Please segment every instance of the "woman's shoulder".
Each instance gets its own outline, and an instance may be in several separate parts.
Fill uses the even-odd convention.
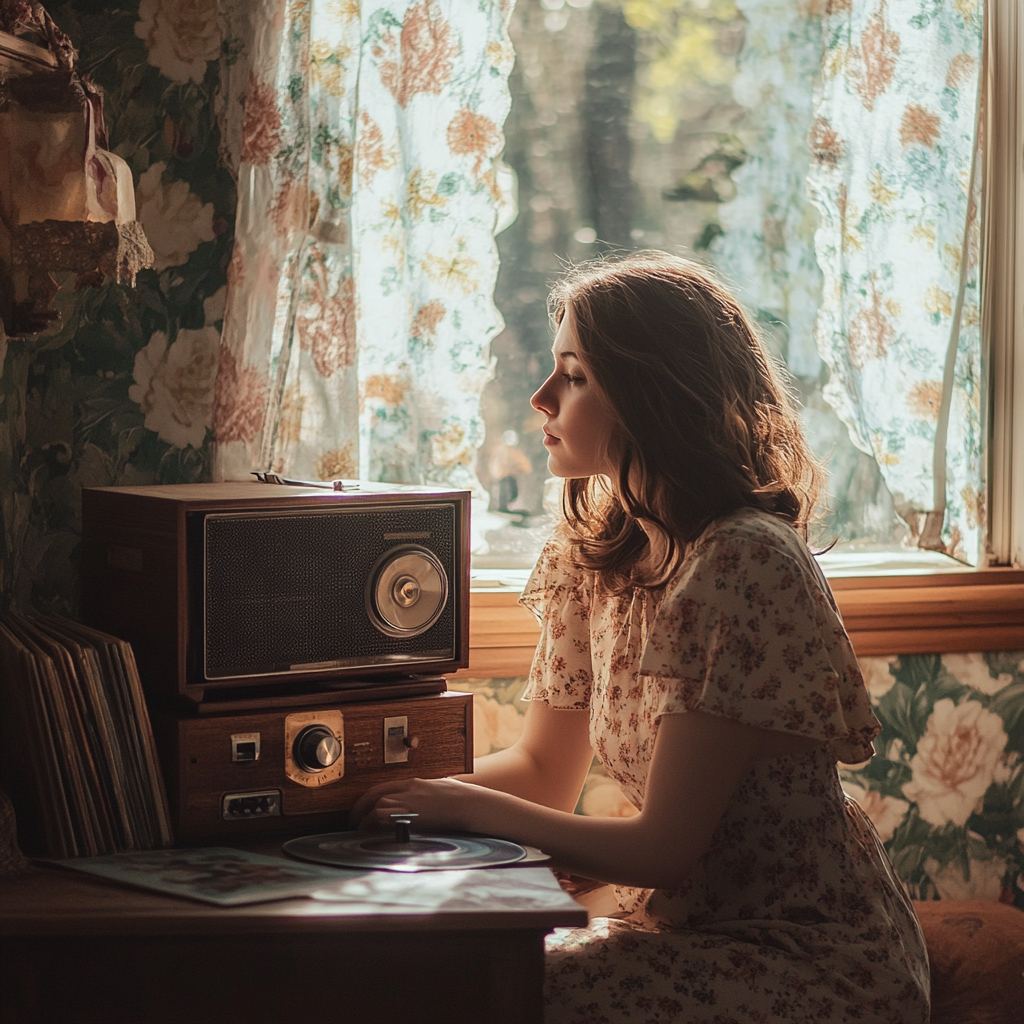
[[[700,709],[765,729],[797,732],[832,743],[838,760],[854,764],[871,756],[870,740],[877,730],[854,653],[825,579],[797,530],[763,511],[743,509],[712,524],[696,544],[673,587],[662,602],[641,661],[641,673],[658,681],[670,698],[665,703],[666,710]]]
[[[703,603],[721,609],[765,603],[779,608],[808,600],[830,619],[838,618],[838,612],[829,584],[800,533],[787,522],[759,509],[743,508],[718,520],[707,528],[688,554],[666,593],[666,605],[679,601]]]
[[[744,507],[718,520],[708,526],[698,539],[681,567],[681,576],[708,573],[733,575],[741,568],[749,572],[771,567],[778,571],[790,570],[805,575],[820,584],[820,572],[805,541],[794,527],[778,517],[759,509]]]
[[[754,507],[743,507],[711,523],[696,541],[695,550],[731,543],[745,546],[756,545],[767,545],[792,555],[796,555],[806,551],[806,545],[795,527],[778,516]]]
[[[543,547],[534,568],[533,576],[538,580],[552,580],[558,583],[572,583],[578,585],[589,581],[593,574],[576,566],[572,554],[574,536],[569,524],[561,518],[554,526]]]

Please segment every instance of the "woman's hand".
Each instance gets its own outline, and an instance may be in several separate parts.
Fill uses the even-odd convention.
[[[475,785],[451,779],[424,780],[420,779],[406,779],[380,784],[366,791],[357,801],[349,813],[350,826],[362,829],[386,829],[393,824],[391,815],[405,813],[417,815],[416,827],[436,831],[473,831],[474,806],[480,802],[480,794],[496,795]]]
[[[397,780],[373,787],[361,796],[349,813],[350,826],[365,829],[390,828],[392,814],[417,813],[417,826],[432,830],[471,831],[513,839],[512,807],[518,807],[517,819],[527,809],[538,805],[570,811],[574,808],[593,756],[589,743],[588,713],[584,711],[554,710],[535,700],[527,708],[522,736],[513,747],[475,760],[475,773],[463,779]]]

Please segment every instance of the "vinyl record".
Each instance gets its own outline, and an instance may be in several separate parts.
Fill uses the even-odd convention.
[[[338,832],[291,839],[283,844],[282,851],[298,859],[333,866],[406,872],[487,867],[509,864],[522,860],[528,855],[522,847],[509,841],[477,836],[451,836],[411,834],[407,842],[400,842],[388,833]]]

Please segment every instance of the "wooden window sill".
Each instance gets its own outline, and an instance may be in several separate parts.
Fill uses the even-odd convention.
[[[990,569],[975,573],[911,576],[839,578],[829,581],[858,656],[922,653],[943,653],[1024,649],[1024,570]],[[516,676],[527,675],[540,631],[532,614],[517,604],[518,592],[513,588],[470,593],[470,665],[454,678]]]

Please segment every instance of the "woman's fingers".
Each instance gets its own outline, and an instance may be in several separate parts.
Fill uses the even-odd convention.
[[[357,827],[370,810],[382,799],[394,793],[400,792],[407,787],[407,780],[396,780],[396,781],[377,785],[368,790],[360,796],[349,812],[349,820],[350,824]]]
[[[400,813],[416,814],[419,828],[450,828],[459,827],[460,810],[467,795],[466,784],[449,779],[433,780],[408,779],[375,786],[362,795],[350,811],[349,822],[353,827],[364,828],[387,827],[390,823],[390,815]]]
[[[393,828],[394,823],[391,815],[401,813],[405,809],[398,805],[397,801],[387,803],[381,802],[364,816],[359,825],[360,829],[368,830]]]

